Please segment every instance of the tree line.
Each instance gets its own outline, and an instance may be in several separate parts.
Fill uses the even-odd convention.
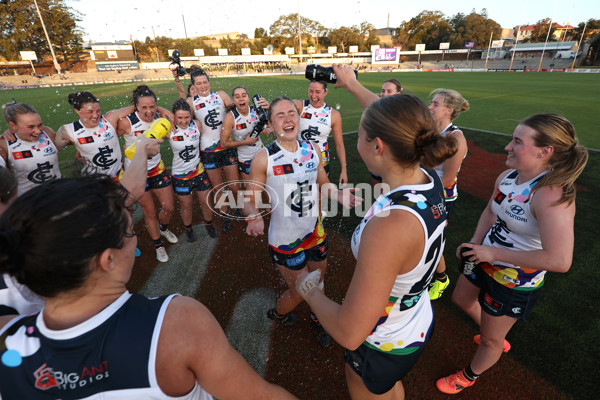
[[[338,52],[349,52],[349,46],[358,46],[358,52],[370,51],[371,46],[381,44],[376,29],[371,23],[364,21],[358,25],[329,28],[317,21],[293,13],[281,16],[266,29],[261,27],[254,30],[254,39],[249,39],[245,32],[236,37],[221,38],[217,45],[208,37],[180,39],[161,36],[154,38],[147,37],[144,41],[136,40],[132,42],[138,61],[168,60],[168,49],[178,48],[184,56],[193,56],[193,49],[203,49],[206,56],[217,55],[218,48],[226,48],[230,55],[241,54],[241,48],[250,48],[252,54],[263,54],[263,49],[272,46],[274,53],[284,53],[286,47],[293,47],[298,55],[301,45],[303,54],[310,50],[319,53],[331,46],[337,46]],[[442,12],[425,10],[409,20],[401,23],[399,27],[390,29],[392,36],[391,46],[401,46],[405,50],[412,50],[416,44],[425,44],[427,49],[438,49],[440,43],[450,43],[450,48],[463,48],[466,41],[475,41],[475,48],[486,48],[490,39],[500,39],[501,26],[488,16],[486,8],[478,12],[474,9],[468,14],[458,13],[452,16],[446,16]],[[20,59],[19,51],[26,50],[35,51],[39,59],[49,59],[50,52],[33,0],[0,0],[0,57],[11,61]],[[65,4],[65,0],[37,0],[59,63],[67,63],[67,69],[83,57],[82,37],[84,33],[78,26],[81,16],[78,12]],[[551,19],[546,18],[537,22],[528,41],[545,41]],[[585,40],[600,32],[600,19],[588,19]],[[583,31],[584,23],[580,23],[570,35],[570,39],[579,40]],[[552,38],[553,25],[550,29]]]

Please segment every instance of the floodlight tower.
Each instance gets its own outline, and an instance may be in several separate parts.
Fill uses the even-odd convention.
[[[42,27],[49,45],[50,50],[55,68],[58,74],[61,75],[61,69],[59,63],[58,63],[54,52],[53,47],[46,29],[40,10],[37,3],[37,0],[33,0],[39,17],[41,22]]]

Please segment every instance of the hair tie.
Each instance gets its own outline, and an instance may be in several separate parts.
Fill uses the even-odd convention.
[[[574,143],[569,147],[568,151],[573,151],[575,148],[577,144],[578,143]]]

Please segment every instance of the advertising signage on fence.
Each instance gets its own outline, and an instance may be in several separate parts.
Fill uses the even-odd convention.
[[[107,71],[126,70],[139,70],[140,68],[138,62],[130,61],[126,61],[122,62],[96,62],[96,70],[99,72]]]
[[[469,49],[473,49],[475,46],[475,42],[473,41],[466,41],[464,47],[464,48]]]
[[[35,52],[33,51],[20,51],[20,55],[23,61],[37,61],[37,56]]]
[[[450,43],[448,42],[442,42],[444,43],[440,43],[439,48],[441,50],[445,50],[449,49]]]
[[[377,62],[395,62],[397,59],[397,49],[395,48],[378,48],[380,49],[375,49],[374,54],[374,60]]]

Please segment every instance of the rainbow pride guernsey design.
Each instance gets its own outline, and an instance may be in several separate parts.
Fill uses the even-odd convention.
[[[177,127],[176,131],[171,133],[169,140],[173,153],[173,159],[171,173],[174,178],[187,180],[193,178],[204,172],[204,166],[200,159],[200,130],[194,121],[191,121],[188,127],[184,128]]]
[[[154,120],[150,122],[142,121],[137,114],[137,111],[128,115],[127,118],[131,125],[131,130],[129,134],[124,134],[123,136],[125,140],[125,148],[129,147],[133,143],[137,140],[137,136],[143,134],[143,132],[150,128],[152,122],[161,117],[158,113],[154,116]],[[165,171],[165,167],[161,157],[160,151],[156,155],[148,159],[148,177],[153,177]],[[130,165],[131,161],[126,156],[124,159],[124,168],[126,169]]]
[[[46,133],[42,132],[37,141],[32,142],[21,140],[17,136],[15,141],[7,143],[8,153],[8,165],[18,182],[18,195],[21,195],[35,186],[52,180],[61,178],[58,159],[58,150],[50,138]]]
[[[410,212],[419,220],[424,230],[425,244],[421,258],[418,263],[411,271],[397,276],[389,296],[387,305],[371,333],[365,340],[364,345],[382,352],[399,355],[412,353],[422,346],[433,324],[433,313],[428,292],[428,287],[443,253],[445,242],[444,228],[447,217],[441,181],[435,172],[422,170],[429,177],[429,182],[421,185],[401,186],[386,194],[381,194],[354,232],[351,243],[353,253],[357,258],[362,234],[368,222],[375,217],[386,217],[391,210],[402,210]],[[376,269],[378,265],[373,265],[369,268]]]
[[[293,254],[320,244],[325,240],[325,234],[320,219],[319,189],[317,184],[318,166],[318,154],[310,142],[299,142],[295,152],[290,152],[279,146],[278,142],[274,141],[265,147],[268,155],[267,178],[266,182],[267,190],[271,199],[272,210],[268,236],[269,245],[280,253]]]
[[[331,122],[332,108],[326,104],[319,108],[316,108],[311,105],[310,100],[304,100],[303,107],[300,118],[299,140],[309,141],[318,145],[321,151],[323,166],[328,166],[330,158],[329,153],[328,138],[331,131]]]
[[[64,125],[65,131],[79,152],[86,160],[88,165],[90,165],[99,173],[104,174],[113,178],[118,176],[122,168],[122,155],[119,140],[116,131],[112,125],[108,122],[104,116],[101,116],[98,126],[91,128],[86,128],[80,120]],[[87,166],[82,170],[85,172]]]
[[[531,201],[533,194],[533,188],[548,171],[544,172],[531,180],[520,184],[515,183],[518,178],[518,171],[513,170],[501,181],[492,203],[492,212],[498,217],[488,232],[482,244],[488,246],[526,251],[542,249],[538,222],[531,211]],[[543,284],[546,271],[537,270],[499,261],[482,264],[482,269],[493,279],[498,283],[506,287],[517,290],[534,290],[540,288]]]
[[[211,92],[209,96],[203,97],[198,95],[193,97],[193,101],[195,117],[202,125],[201,146],[201,151],[206,152],[211,152],[222,151],[223,149],[220,145],[220,135],[223,123],[226,113],[226,109],[223,101],[217,92]]]

